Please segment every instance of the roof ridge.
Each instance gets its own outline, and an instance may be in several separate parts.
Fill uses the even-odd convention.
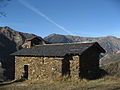
[[[80,43],[76,42],[78,43],[68,43],[50,44],[36,46],[29,48],[25,48],[10,55],[19,56],[33,56],[31,55],[38,56],[49,56],[47,57],[51,56],[56,57],[56,56],[61,57],[65,56],[67,54],[72,54],[76,55],[77,54],[81,55],[83,52],[89,48],[91,48],[91,46],[93,46],[97,48],[98,48],[99,52],[101,53],[103,52],[104,54],[105,50],[96,42],[82,43],[78,42]]]
[[[73,43],[59,43],[49,44],[37,45],[35,46],[48,46],[61,45],[68,45],[72,44],[70,45],[77,44],[93,44],[98,42],[75,42]]]

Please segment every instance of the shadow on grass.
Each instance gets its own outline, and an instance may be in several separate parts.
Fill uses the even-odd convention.
[[[100,69],[92,72],[80,74],[80,77],[83,78],[90,80],[96,80],[102,78],[107,75],[109,74],[103,69],[99,68]]]
[[[120,90],[120,87],[116,87],[118,88],[110,89],[113,90]]]
[[[27,79],[21,79],[13,81],[9,82],[5,82],[4,84],[4,82],[0,84],[0,86],[4,86],[9,85],[14,83],[21,82],[25,81]]]

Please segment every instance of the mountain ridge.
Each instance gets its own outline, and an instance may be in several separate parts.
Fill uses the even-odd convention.
[[[112,53],[112,52],[120,50],[120,38],[114,37],[116,36],[112,36],[98,37],[82,37],[78,36],[66,35],[54,34],[52,34],[44,38],[45,40],[50,42],[51,43],[65,43],[80,42],[86,42],[84,41],[89,42],[98,42],[107,52],[108,53]]]

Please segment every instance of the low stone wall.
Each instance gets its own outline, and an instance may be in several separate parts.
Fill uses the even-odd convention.
[[[15,79],[21,79],[22,75],[23,77],[24,69],[24,65],[28,65],[28,79],[40,79],[53,78],[61,76],[62,72],[61,69],[62,71],[61,67],[62,68],[61,66],[62,64],[61,60],[58,58],[59,59],[44,57],[16,57],[15,64]]]

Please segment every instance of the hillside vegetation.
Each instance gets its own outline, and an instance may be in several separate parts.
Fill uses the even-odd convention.
[[[101,58],[100,62],[101,61],[100,63],[103,65],[105,65],[116,62],[120,61],[120,51],[116,51],[118,52],[114,52],[106,55],[102,58]]]
[[[102,66],[102,68],[106,71],[107,71],[108,74],[112,76],[115,76],[120,77],[120,61],[112,63]]]

